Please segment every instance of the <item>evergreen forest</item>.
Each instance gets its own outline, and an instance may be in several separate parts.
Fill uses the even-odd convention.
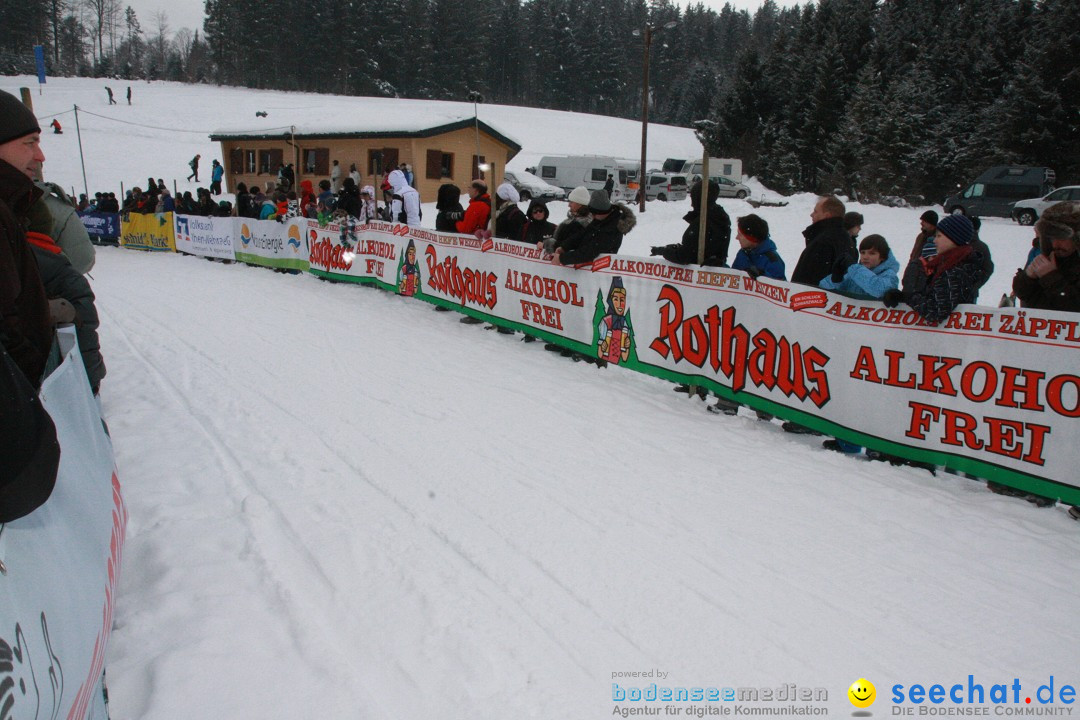
[[[33,44],[44,44],[49,74],[167,80],[343,94],[467,101],[478,92],[482,102],[521,105],[640,119],[645,38],[650,38],[650,121],[695,127],[712,155],[742,158],[745,171],[780,192],[841,190],[868,198],[892,195],[938,201],[985,168],[997,164],[1047,165],[1057,170],[1058,184],[1080,183],[1080,3],[1076,0],[826,0],[783,8],[768,0],[753,14],[724,5],[719,12],[698,3],[685,8],[664,0],[399,0],[393,4],[377,0],[206,0],[203,28],[171,31],[166,14],[142,20],[119,0],[23,0],[0,3],[0,74],[34,73]]]

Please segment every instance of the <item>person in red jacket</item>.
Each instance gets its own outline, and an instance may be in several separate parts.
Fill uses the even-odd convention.
[[[491,201],[487,185],[483,180],[476,179],[472,182],[468,190],[470,202],[463,219],[457,222],[455,226],[458,233],[467,234],[473,233],[477,230],[487,228],[491,210]]]

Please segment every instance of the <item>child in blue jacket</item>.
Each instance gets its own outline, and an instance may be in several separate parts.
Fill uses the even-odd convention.
[[[778,253],[775,243],[770,239],[768,222],[754,214],[737,218],[737,239],[740,246],[732,265],[733,269],[746,271],[750,276],[756,278],[762,275],[773,279],[786,280],[785,265]]]
[[[881,299],[888,291],[896,289],[899,285],[899,264],[883,236],[874,234],[866,237],[859,245],[860,256],[858,262],[847,267],[837,266],[831,276],[823,278],[819,284],[822,289],[835,291],[854,298],[865,299]],[[824,448],[848,454],[859,454],[863,448],[859,445],[838,439],[824,441]]]
[[[755,279],[762,276],[778,280],[786,280],[785,265],[769,235],[769,224],[762,218],[754,214],[738,217],[736,237],[740,247],[732,263],[732,270],[742,270]],[[740,403],[718,396],[715,405],[707,407],[709,411],[733,416],[737,414]],[[762,411],[757,411],[758,418],[768,422],[773,416]]]
[[[837,267],[831,276],[824,277],[819,284],[822,289],[835,291],[854,298],[865,299],[881,299],[887,291],[895,289],[899,286],[899,263],[890,250],[886,240],[883,236],[875,234],[866,237],[859,245],[860,254],[859,262],[846,267]]]

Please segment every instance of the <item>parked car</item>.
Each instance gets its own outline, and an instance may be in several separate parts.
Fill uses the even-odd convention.
[[[648,179],[646,190],[646,200],[675,201],[685,200],[687,196],[687,186],[686,177],[682,175],[671,175],[660,172],[655,172],[647,175]]]
[[[564,199],[567,194],[564,190],[547,182],[530,172],[518,170],[505,172],[505,180],[518,190],[522,201],[529,201],[533,198],[546,201]]]
[[[1045,167],[1007,166],[996,166],[985,171],[962,192],[947,198],[943,204],[946,212],[966,214],[970,216],[982,216],[1011,217],[1014,203],[1020,200],[1045,195],[1053,190],[1056,177],[1052,169]]]
[[[709,179],[717,182],[719,186],[719,197],[732,197],[742,199],[749,197],[751,193],[750,188],[744,184],[735,182],[725,177],[718,176],[714,176]]]
[[[1057,189],[1040,198],[1017,201],[1014,205],[1011,216],[1022,225],[1028,226],[1033,225],[1045,210],[1052,205],[1064,201],[1080,201],[1080,186],[1068,186]]]

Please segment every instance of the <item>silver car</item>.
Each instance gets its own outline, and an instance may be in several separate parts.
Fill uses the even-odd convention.
[[[1014,205],[1012,211],[1012,217],[1022,225],[1028,226],[1033,225],[1045,210],[1056,203],[1066,201],[1080,201],[1080,186],[1069,186],[1059,188],[1041,198],[1017,201]]]

